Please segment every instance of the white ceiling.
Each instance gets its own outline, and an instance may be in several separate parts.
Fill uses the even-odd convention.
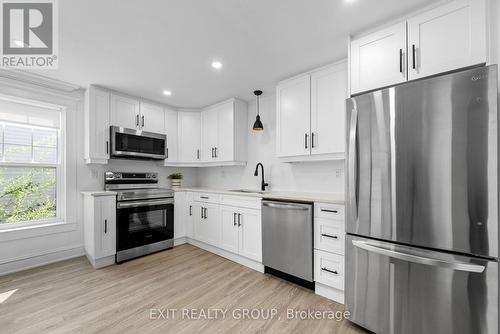
[[[249,100],[253,98],[252,91],[258,88],[269,94],[279,80],[347,56],[347,36],[436,1],[429,0],[353,0],[349,3],[343,0],[133,0],[64,0],[58,2],[60,14],[60,57],[58,70],[37,71],[38,73],[82,86],[96,84],[134,95],[181,107],[202,107],[234,96]],[[213,70],[210,65],[213,59],[221,60],[223,67],[220,71]],[[161,94],[165,88],[173,92],[169,98]]]

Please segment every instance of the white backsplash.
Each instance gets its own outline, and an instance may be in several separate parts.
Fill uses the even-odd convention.
[[[288,191],[344,193],[344,160],[320,162],[286,163],[279,161],[275,154],[275,117],[276,111],[275,94],[264,96],[261,100],[261,118],[265,130],[261,132],[255,132],[251,130],[256,114],[256,106],[255,101],[248,104],[248,162],[246,167],[236,166],[202,168],[198,168],[198,186],[237,189],[260,189],[261,176],[254,177],[255,165],[260,162],[264,165],[266,182],[270,184],[270,190]]]

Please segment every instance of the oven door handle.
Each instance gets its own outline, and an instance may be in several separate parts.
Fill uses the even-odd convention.
[[[117,204],[117,208],[119,209],[124,208],[139,207],[157,205],[173,204],[175,200],[171,199],[164,199],[160,200],[144,200],[138,201],[122,202],[118,202]]]

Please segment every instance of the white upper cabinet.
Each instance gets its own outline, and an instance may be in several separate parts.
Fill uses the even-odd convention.
[[[201,116],[199,112],[192,112],[184,111],[178,113],[178,161],[182,163],[192,163],[201,161],[201,154],[200,150],[201,140]]]
[[[400,83],[408,80],[412,80],[487,62],[488,51],[487,40],[486,0],[455,0],[412,16],[407,20],[392,26],[361,37],[352,39],[350,45],[350,72],[351,94],[354,94]]]
[[[174,110],[164,109],[165,128],[165,132],[167,137],[166,144],[166,156],[165,163],[170,162],[174,162],[178,160],[178,112]]]
[[[218,108],[211,108],[213,109],[204,110],[201,115],[202,133],[202,150],[201,155],[202,161],[207,162],[211,161],[216,160],[216,154],[215,150],[217,149],[218,141],[218,134],[219,130],[218,121]]]
[[[85,120],[85,159],[86,163],[97,163],[106,164],[109,158],[110,114],[110,93],[94,86],[90,86],[86,93]]]
[[[234,103],[228,103],[221,105],[218,109],[218,123],[217,144],[215,154],[217,160],[226,162],[235,160],[235,153],[236,155],[240,154],[239,161],[246,161],[246,154],[241,154],[243,152],[235,152],[235,148],[235,144],[240,146],[245,145],[246,147],[246,140],[248,131],[245,127],[240,133],[235,133],[235,128],[237,127],[242,128],[242,121],[247,126],[246,105],[242,102],[238,102],[245,105],[238,110]],[[240,123],[234,124],[236,119]]]
[[[277,156],[282,157],[309,155],[310,149],[310,100],[311,96],[310,81],[310,75],[308,74],[296,78],[288,80],[279,84],[277,88]]]
[[[408,29],[409,79],[415,79],[468,66],[486,62],[487,53],[486,40],[486,8],[484,0],[459,0],[444,5],[416,16],[408,20]]]
[[[315,155],[337,153],[345,153],[345,100],[348,96],[347,80],[347,62],[343,62],[334,66],[315,72],[311,73],[311,154]]]
[[[209,107],[205,109],[201,112],[202,130],[202,161],[208,163],[212,163],[224,165],[235,164],[245,164],[247,157],[247,135],[248,131],[247,106],[245,102],[236,99],[232,99]]]
[[[276,128],[277,156],[283,160],[291,162],[296,161],[327,160],[340,159],[344,157],[345,145],[345,100],[347,96],[347,63],[345,60],[285,81],[279,84],[277,88],[277,111]]]
[[[138,100],[131,98],[115,94],[111,94],[111,125],[126,128],[132,129],[136,129],[140,128],[140,104]]]
[[[402,22],[371,34],[359,38],[352,41],[350,46],[351,82],[351,94],[391,85],[406,81],[406,22]]]
[[[153,104],[144,102],[140,102],[140,130],[144,131],[163,134],[165,133],[165,115],[163,107],[158,105]]]

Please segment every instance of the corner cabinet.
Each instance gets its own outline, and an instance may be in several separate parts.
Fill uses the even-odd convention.
[[[347,61],[342,61],[282,82],[277,87],[276,96],[277,100],[276,139],[277,156],[284,161],[302,161],[343,159],[345,151],[345,100],[348,94],[347,87]]]
[[[487,35],[486,4],[485,0],[455,0],[415,15],[400,23],[351,40],[350,47],[350,72],[351,94],[355,94],[437,74],[487,62]]]
[[[164,111],[164,115],[165,133],[167,137],[166,142],[166,157],[165,162],[166,166],[169,162],[176,162],[178,159],[178,112],[174,110],[166,109]]]
[[[110,129],[109,131],[110,121],[110,93],[104,90],[94,86],[90,86],[86,93],[85,99],[84,120],[84,133],[85,143],[84,147],[85,163],[107,164],[109,157]]]
[[[178,163],[197,163],[201,161],[201,116],[199,112],[181,111],[183,112],[178,112]]]
[[[248,123],[247,116],[247,104],[243,101],[236,99],[232,99],[209,107],[201,111],[201,115],[202,147],[201,156],[202,161],[208,165],[242,165],[246,164],[247,156],[247,137],[248,129],[246,128]]]
[[[99,268],[110,265],[115,263],[116,245],[116,193],[101,193],[83,193],[84,201],[84,214],[83,218],[84,224],[84,241],[86,256],[95,268]]]

